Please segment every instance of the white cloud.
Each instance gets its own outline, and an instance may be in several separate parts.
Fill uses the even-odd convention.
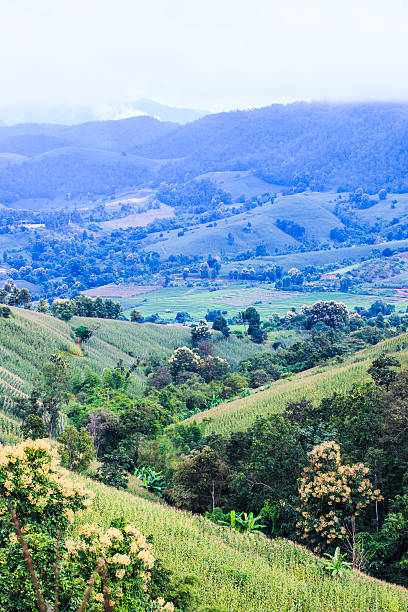
[[[408,99],[407,59],[408,43],[406,28],[408,21],[408,3],[403,0],[222,0],[23,0],[1,0],[0,29],[0,60],[1,106],[42,101],[49,103],[108,105],[128,102],[143,95],[169,104],[213,109],[255,106],[293,99]]]

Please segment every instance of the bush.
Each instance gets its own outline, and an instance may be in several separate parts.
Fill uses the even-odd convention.
[[[64,431],[58,439],[60,445],[60,455],[62,465],[73,471],[82,472],[86,471],[96,454],[92,438],[91,438],[84,427],[79,432],[74,426],[67,426]]]

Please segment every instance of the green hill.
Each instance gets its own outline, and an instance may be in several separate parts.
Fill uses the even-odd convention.
[[[69,360],[72,371],[82,370],[87,366],[98,373],[102,373],[104,368],[114,368],[121,359],[125,365],[131,365],[136,357],[143,360],[149,356],[168,357],[176,347],[190,344],[191,332],[188,327],[147,323],[139,324],[116,320],[80,317],[73,317],[68,324],[49,315],[19,308],[12,308],[13,317],[9,319],[0,318],[0,389],[9,398],[30,392],[34,379],[39,373],[42,365],[53,354],[64,353]],[[215,354],[226,359],[235,367],[240,359],[260,351],[260,346],[232,337],[226,341],[215,343]],[[80,348],[75,342],[74,329],[80,325],[85,325],[95,329],[89,344]],[[131,379],[134,391],[140,391],[145,383],[146,377],[140,368]],[[223,338],[218,332],[214,336]]]
[[[172,509],[164,504],[155,502],[93,482],[81,480],[87,487],[97,493],[92,514],[83,516],[83,522],[96,522],[106,528],[112,519],[121,516],[136,524],[144,534],[152,536],[156,555],[178,576],[192,575],[196,578],[194,612],[296,612],[361,612],[368,610],[379,612],[402,612],[408,610],[408,593],[406,589],[385,583],[355,572],[339,580],[328,577],[319,566],[317,557],[302,547],[282,539],[271,540],[263,536],[240,534],[234,530],[218,526],[203,517]]]
[[[147,324],[138,325],[127,322],[103,319],[74,317],[68,324],[51,316],[28,310],[12,308],[13,314],[12,319],[0,319],[0,357],[1,361],[0,380],[8,380],[10,394],[30,391],[32,382],[39,372],[42,365],[52,354],[64,352],[69,358],[73,371],[77,368],[82,370],[87,366],[100,373],[106,368],[114,368],[121,358],[125,364],[131,364],[134,357],[146,357],[150,354],[169,355],[176,347],[189,342],[190,330],[182,327]],[[81,350],[75,343],[73,329],[82,324],[96,328],[90,343]],[[143,376],[136,372],[136,377],[142,385]]]
[[[267,389],[255,391],[248,396],[222,403],[215,407],[192,416],[189,420],[204,424],[205,434],[216,433],[225,435],[233,431],[245,430],[252,425],[258,415],[265,416],[282,411],[286,404],[291,401],[296,401],[304,397],[316,402],[333,393],[348,390],[356,383],[368,378],[367,371],[371,360],[382,353],[394,354],[403,365],[408,365],[408,334],[403,334],[397,337],[383,341],[372,347],[362,350],[343,360],[340,364],[335,362],[325,366],[319,366],[302,372],[290,378],[279,380],[269,385]]]
[[[74,477],[96,493],[95,503],[91,514],[83,515],[81,522],[95,522],[106,528],[114,518],[122,517],[135,523],[146,536],[151,536],[156,554],[177,577],[193,575],[195,600],[191,612],[262,612],[266,611],[301,612],[359,612],[364,610],[402,612],[408,610],[408,593],[406,589],[379,581],[354,571],[337,580],[325,575],[317,557],[301,546],[280,538],[270,539],[262,535],[243,535],[234,530],[219,526],[201,516],[173,509],[133,483],[130,491],[120,491],[76,475]],[[188,328],[75,317],[67,324],[55,318],[32,311],[13,308],[13,319],[0,319],[0,385],[10,396],[28,392],[44,360],[54,352],[65,352],[74,368],[83,368],[87,365],[100,372],[104,367],[114,367],[120,358],[129,363],[134,355],[158,354],[167,355],[177,346],[189,342],[190,332]],[[249,427],[258,413],[267,414],[281,410],[287,401],[305,395],[316,400],[337,389],[345,389],[365,377],[369,360],[382,352],[396,353],[404,366],[408,361],[408,332],[348,357],[341,363],[328,364],[271,384],[269,388],[244,398],[226,403],[191,418],[204,424],[205,432],[226,433]],[[72,330],[81,323],[98,326],[88,347],[81,351],[74,342]],[[11,440],[18,438],[18,422],[0,413],[0,432]],[[228,350],[232,352],[243,349],[235,338]],[[141,372],[137,380],[143,384]]]

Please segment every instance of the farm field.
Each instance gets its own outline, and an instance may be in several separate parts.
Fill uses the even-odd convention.
[[[101,374],[105,368],[114,368],[121,359],[125,365],[131,365],[134,359],[154,356],[167,358],[177,347],[191,344],[191,331],[188,327],[172,325],[141,324],[105,319],[73,317],[68,324],[51,316],[28,310],[12,307],[13,315],[11,319],[0,318],[0,394],[7,398],[5,409],[10,405],[13,397],[19,397],[30,392],[34,381],[39,374],[42,366],[53,354],[64,354],[69,362],[73,373],[78,370],[83,371],[86,366]],[[219,332],[214,332],[214,354],[228,360],[234,369],[239,361],[258,352],[263,349],[248,340],[234,337],[217,342],[223,338]],[[75,342],[73,330],[81,325],[85,325],[95,330],[89,344],[80,348]],[[137,369],[132,376],[132,390],[137,393],[141,392],[146,382],[146,378],[142,369]]]
[[[259,415],[265,416],[282,411],[287,403],[291,401],[297,401],[305,397],[313,402],[317,402],[335,392],[343,392],[349,390],[354,384],[368,379],[367,371],[372,359],[384,352],[395,355],[402,365],[406,367],[408,363],[408,333],[386,340],[374,346],[358,352],[348,357],[340,364],[333,363],[325,366],[319,366],[302,372],[287,379],[281,379],[271,384],[267,389],[253,392],[248,396],[220,404],[215,407],[192,416],[189,420],[198,423],[203,423],[206,434],[215,433],[225,435],[233,431],[245,430],[251,426]]]
[[[157,290],[161,287],[157,285],[138,285],[134,283],[127,283],[129,284],[121,285],[109,284],[82,291],[81,294],[91,297],[114,298],[131,298]]]
[[[182,327],[147,324],[138,325],[123,321],[116,321],[104,319],[74,317],[68,324],[53,317],[28,310],[13,308],[13,319],[0,319],[0,357],[2,368],[0,372],[0,379],[6,382],[9,395],[17,395],[30,392],[32,384],[44,362],[53,354],[63,353],[67,356],[73,372],[77,369],[82,370],[87,366],[100,373],[107,367],[114,368],[120,359],[126,364],[132,364],[132,356],[146,356],[151,353],[168,356],[176,347],[189,341],[191,331]],[[82,324],[97,327],[89,344],[81,350],[75,343],[73,329]],[[137,371],[133,379],[135,390],[143,387],[145,378],[143,374]]]
[[[194,575],[195,612],[279,612],[361,612],[368,610],[375,612],[405,612],[408,607],[408,590],[385,583],[355,572],[338,580],[326,576],[318,563],[318,558],[302,547],[286,540],[278,539],[271,540],[263,536],[243,535],[234,530],[221,527],[200,516],[176,510],[165,505],[76,476],[85,486],[96,494],[92,511],[82,517],[81,521],[96,523],[107,528],[112,519],[122,516],[133,523],[147,536],[152,536],[155,553],[177,576]]]
[[[97,223],[106,233],[120,228],[125,229],[133,227],[144,227],[151,223],[157,219],[162,219],[174,217],[174,208],[163,204],[158,208],[152,208],[144,212],[140,212],[127,215],[118,219],[114,219]]]
[[[403,250],[408,248],[408,239],[379,243],[374,245],[358,245],[350,247],[331,248],[326,250],[319,250],[294,253],[290,253],[282,255],[274,255],[259,257],[252,259],[242,260],[240,263],[243,267],[252,266],[257,270],[260,266],[275,265],[281,265],[285,272],[292,267],[296,267],[302,269],[310,265],[318,266],[331,263],[341,265],[344,260],[352,263],[361,261],[364,258],[374,257],[376,253],[381,253],[385,248],[389,248],[393,250]],[[223,265],[223,273],[236,267],[236,262]]]
[[[140,299],[122,301],[126,316],[130,317],[130,309],[137,308],[145,318],[157,313],[165,320],[173,320],[178,311],[186,311],[196,320],[204,317],[208,310],[217,310],[226,311],[229,318],[249,306],[254,305],[264,319],[273,313],[284,314],[293,307],[298,309],[305,304],[311,304],[319,300],[332,300],[344,302],[351,310],[356,306],[370,306],[378,297],[374,295],[368,295],[337,292],[317,292],[309,293],[303,292],[281,291],[269,289],[264,285],[255,286],[249,283],[235,283],[228,286],[222,286],[216,290],[210,290],[204,287],[168,287],[160,289],[151,294],[141,296]],[[401,298],[387,298],[388,302],[396,304],[396,310],[407,307],[408,301]]]

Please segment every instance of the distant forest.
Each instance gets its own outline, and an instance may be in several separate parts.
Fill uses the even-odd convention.
[[[0,129],[0,203],[8,204],[23,198],[74,196],[81,194],[109,195],[123,188],[146,186],[158,187],[162,183],[183,183],[208,171],[249,170],[267,182],[298,191],[308,188],[317,191],[333,190],[348,191],[361,187],[365,192],[375,193],[382,188],[395,192],[408,191],[408,104],[380,103],[352,104],[301,103],[277,104],[261,109],[214,114],[185,125],[162,123],[151,118],[139,117],[119,121],[93,122],[72,127],[28,124]]]

